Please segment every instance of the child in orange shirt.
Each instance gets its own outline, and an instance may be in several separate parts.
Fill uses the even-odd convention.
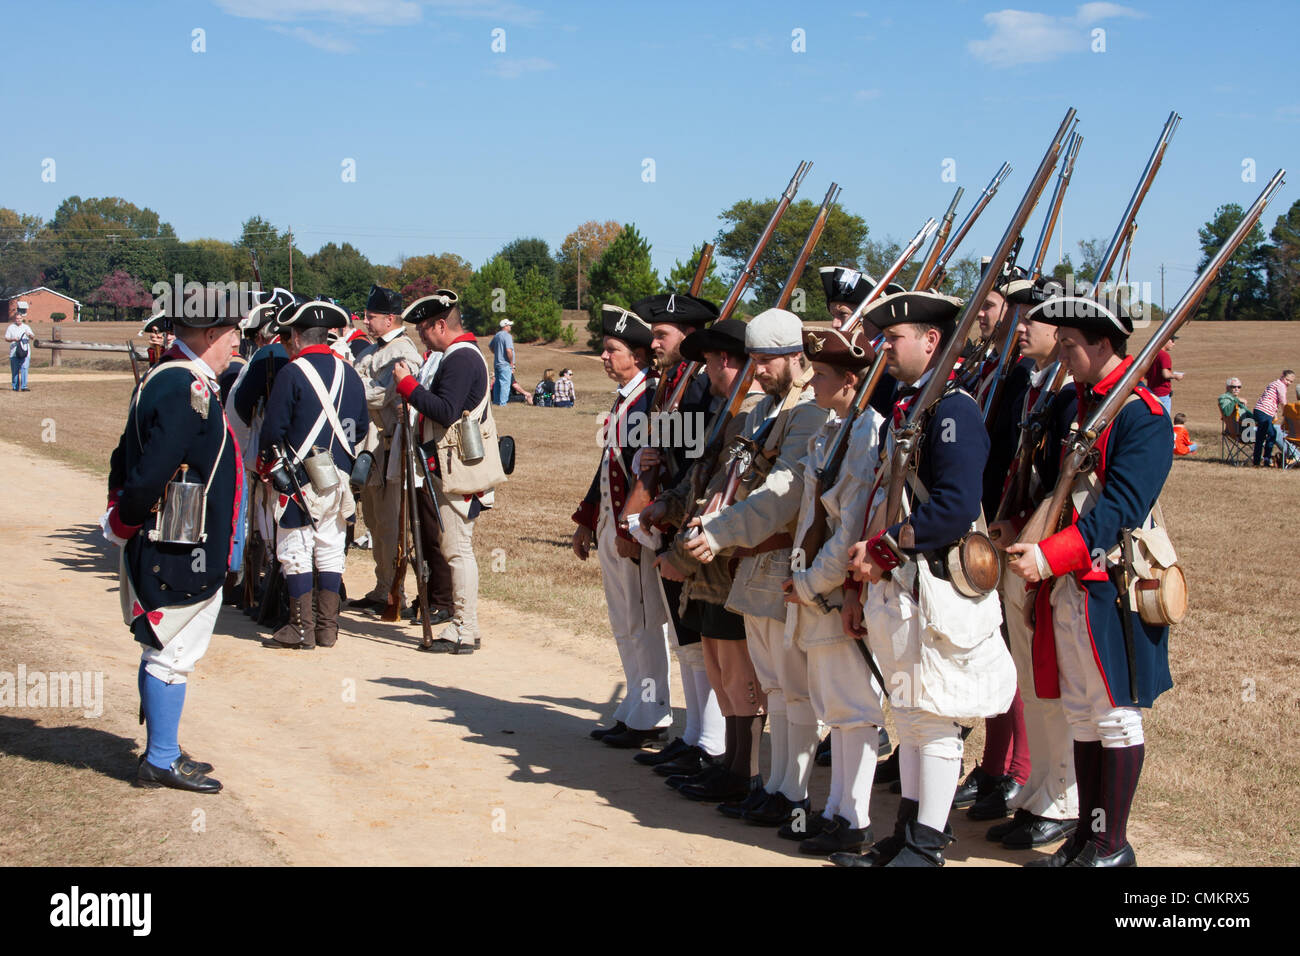
[[[1186,419],[1185,413],[1179,413],[1175,416],[1173,428],[1175,444],[1174,445],[1174,455],[1178,457],[1184,456],[1194,453],[1198,450],[1199,444],[1191,441],[1189,433],[1185,425]]]

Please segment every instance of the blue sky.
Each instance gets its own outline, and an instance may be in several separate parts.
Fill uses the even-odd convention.
[[[1159,290],[1159,265],[1165,262],[1168,305],[1190,281],[1199,256],[1195,230],[1224,202],[1249,203],[1278,166],[1300,167],[1300,94],[1294,50],[1300,6],[1292,2],[1174,3],[935,2],[931,3],[525,3],[465,0],[198,0],[181,2],[7,4],[2,15],[10,61],[0,76],[0,109],[8,126],[0,152],[0,205],[49,218],[64,197],[116,195],[156,210],[184,238],[236,238],[242,221],[255,213],[292,227],[308,253],[328,241],[351,241],[376,263],[429,252],[456,251],[477,266],[510,239],[538,234],[554,245],[585,219],[634,221],[651,242],[660,273],[719,229],[718,212],[740,198],[775,196],[804,157],[816,164],[799,195],[819,202],[832,178],[843,187],[841,203],[867,220],[873,236],[907,240],[927,216],[940,216],[955,187],[940,177],[949,158],[970,203],[1004,159],[1016,168],[962,250],[987,253],[995,243],[1067,107],[1078,108],[1084,142],[1062,219],[1066,252],[1081,238],[1110,236],[1170,108],[1184,117],[1141,216],[1130,276]],[[1290,184],[1265,214],[1267,226],[1300,195]],[[42,182],[42,161],[55,159],[55,182]],[[343,182],[343,162],[355,161],[356,182]],[[1093,52],[1093,30],[1104,30],[1104,52]],[[1241,179],[1247,159],[1255,161],[1256,182]],[[643,181],[646,158],[654,160],[654,182]]]

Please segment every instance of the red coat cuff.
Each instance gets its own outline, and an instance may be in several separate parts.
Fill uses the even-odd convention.
[[[875,564],[884,571],[890,571],[897,567],[899,562],[897,557],[892,550],[884,543],[883,538],[886,532],[882,531],[871,538],[867,543],[867,554]]]
[[[396,390],[401,397],[405,400],[409,400],[410,396],[419,385],[416,376],[410,375],[397,384]]]
[[[128,525],[122,522],[119,516],[117,507],[112,507],[108,512],[108,522],[110,529],[114,535],[124,540],[128,540],[136,534],[142,525]]]
[[[595,504],[584,501],[575,512],[572,516],[572,520],[582,526],[594,531],[596,530],[598,517],[598,508]]]
[[[1039,545],[1047,562],[1055,576],[1061,576],[1072,572],[1091,568],[1091,556],[1087,546],[1076,525],[1070,526],[1042,541]]]
[[[123,488],[114,488],[109,490],[107,505],[106,507],[111,509],[114,505],[118,503],[123,493]]]
[[[847,593],[860,594],[862,590],[863,583],[851,577],[846,578],[842,585],[843,590]]]

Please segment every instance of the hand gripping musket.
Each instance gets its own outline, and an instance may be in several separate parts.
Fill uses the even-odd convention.
[[[1120,379],[1107,393],[1068,445],[1057,482],[1051,494],[1039,505],[1022,531],[1017,543],[1036,544],[1057,531],[1076,478],[1091,466],[1095,444],[1102,432],[1114,419],[1136,385],[1142,382],[1159,352],[1195,311],[1224,264],[1235,252],[1258,222],[1265,208],[1283,183],[1285,169],[1280,169],[1275,174],[1232,233],[1197,277]]]
[[[959,186],[942,220],[939,228],[933,239],[930,249],[919,270],[913,286],[913,291],[926,289],[930,287],[930,277],[951,231],[957,205],[964,193],[964,187]]]
[[[976,319],[979,308],[999,276],[997,268],[989,268],[961,313],[956,330],[934,368],[929,379],[910,407],[907,419],[894,436],[894,449],[889,468],[889,485],[886,500],[876,508],[868,525],[866,535],[868,540],[894,523],[901,508],[903,487],[919,438],[925,415],[931,406],[941,398],[964,341]],[[1057,162],[1076,114],[1075,109],[1069,108],[1026,191],[992,258],[993,263],[1005,263],[1031,214]],[[912,551],[914,542],[911,526],[907,523],[900,532],[898,544],[903,550]]]
[[[841,324],[839,331],[847,336],[860,324],[863,313],[878,298],[885,294],[886,287],[894,280],[925,241],[939,227],[936,220],[929,217],[917,233],[902,250],[895,261],[878,280],[867,296]]]
[[[413,440],[408,404],[403,400],[401,424],[404,456],[406,508],[410,518],[410,532],[417,578],[417,599],[422,629],[421,647],[430,648],[433,642],[432,628],[427,596],[427,585],[430,574],[424,555],[419,512],[416,501],[415,458],[424,456]],[[432,496],[432,488],[426,477],[425,486]],[[436,497],[434,501],[434,514],[438,515]]]
[[[946,266],[953,254],[995,194],[1003,181],[1012,170],[1011,163],[1004,163],[980,196],[961,224],[943,248],[927,280],[926,288],[937,288],[946,274]]]

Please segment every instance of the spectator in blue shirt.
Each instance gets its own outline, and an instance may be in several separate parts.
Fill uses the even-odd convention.
[[[491,340],[490,347],[494,357],[494,376],[492,400],[494,405],[506,405],[509,400],[515,364],[515,354],[513,338],[510,333],[512,322],[508,319],[501,319],[499,332]]]

